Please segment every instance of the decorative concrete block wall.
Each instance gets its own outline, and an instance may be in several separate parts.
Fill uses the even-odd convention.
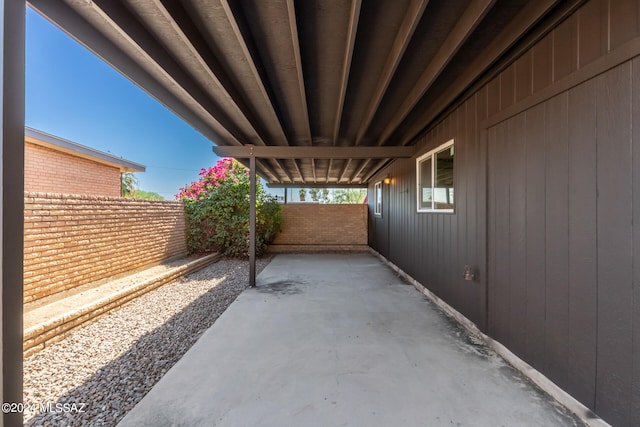
[[[334,250],[363,250],[368,248],[367,206],[351,204],[285,204],[283,211],[283,229],[270,247],[270,251],[276,252],[283,251],[311,251]]]
[[[70,194],[97,195],[119,197],[121,193],[120,169],[49,148],[26,142],[25,147],[25,191],[32,192],[61,193]]]
[[[180,202],[139,200],[121,198],[37,193],[25,193],[24,268],[24,301],[29,302],[88,283],[115,276],[186,253],[184,206]]]

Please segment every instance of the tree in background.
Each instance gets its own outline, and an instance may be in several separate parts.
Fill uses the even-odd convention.
[[[131,197],[138,199],[153,200],[164,200],[164,197],[159,194],[155,192],[150,192],[142,190],[136,189]]]
[[[234,159],[225,158],[221,160],[212,168],[200,170],[200,179],[181,189],[176,198],[184,202],[188,222],[187,243],[190,253],[220,251],[224,256],[247,257],[249,249],[248,241],[250,202],[250,183],[249,170]],[[275,197],[266,194],[261,182],[257,181],[256,186],[256,251],[259,255],[275,237],[276,233],[280,231],[282,223],[282,208],[276,201]]]
[[[334,191],[333,199],[333,203],[340,204],[361,204],[364,202],[366,195],[366,189],[338,189]]]
[[[324,204],[363,204],[366,197],[367,190],[363,188],[332,189],[326,188],[311,188],[307,190],[306,188],[300,188],[298,193],[300,197],[299,201],[304,202],[306,199],[307,191],[312,202]]]
[[[121,197],[132,197],[134,193],[135,193],[139,186],[139,181],[133,172],[125,172],[121,174]]]
[[[126,172],[121,174],[121,196],[123,197],[140,199],[153,200],[164,200],[164,197],[163,197],[157,193],[144,191],[139,189],[139,181],[135,175],[131,172]]]
[[[314,201],[320,203],[328,203],[330,202],[329,191],[327,188],[311,188],[309,191],[310,196],[312,201]]]

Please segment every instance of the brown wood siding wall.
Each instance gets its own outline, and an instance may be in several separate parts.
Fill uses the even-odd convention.
[[[376,249],[491,335],[613,425],[640,425],[640,250],[640,130],[640,0],[591,0],[470,97],[418,141],[419,155],[453,138],[456,146],[455,214],[416,213],[415,159],[396,160],[379,177],[391,176],[392,183],[385,187],[383,217],[370,217],[370,245]],[[477,281],[467,282],[461,278],[466,263],[477,269]]]
[[[370,245],[405,271],[439,295],[483,329],[485,328],[484,291],[484,270],[486,247],[486,180],[477,178],[486,173],[486,148],[476,136],[479,132],[479,123],[486,118],[487,91],[474,96],[441,123],[420,142],[421,154],[453,138],[456,146],[455,195],[456,205],[455,214],[439,213],[416,213],[416,191],[415,158],[396,160],[377,178],[391,177],[391,184],[383,184],[383,215],[378,217],[370,213]],[[478,273],[478,282],[469,282],[462,279],[465,264],[470,264]],[[369,193],[370,212],[373,212],[373,185]]]

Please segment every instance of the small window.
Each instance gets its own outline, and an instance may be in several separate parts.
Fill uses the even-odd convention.
[[[417,212],[454,212],[454,141],[451,140],[446,143],[427,153],[421,156],[417,160]]]
[[[382,214],[382,181],[375,183],[374,188],[374,211],[375,215],[381,216]]]

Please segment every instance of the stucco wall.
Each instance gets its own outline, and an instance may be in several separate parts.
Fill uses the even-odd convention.
[[[137,200],[120,198],[34,193],[25,193],[24,270],[24,301],[28,302],[87,283],[124,273],[186,252],[184,211],[181,202]]]
[[[121,195],[120,170],[117,168],[34,144],[25,142],[25,191],[34,192],[72,194],[108,196],[117,197]]]

